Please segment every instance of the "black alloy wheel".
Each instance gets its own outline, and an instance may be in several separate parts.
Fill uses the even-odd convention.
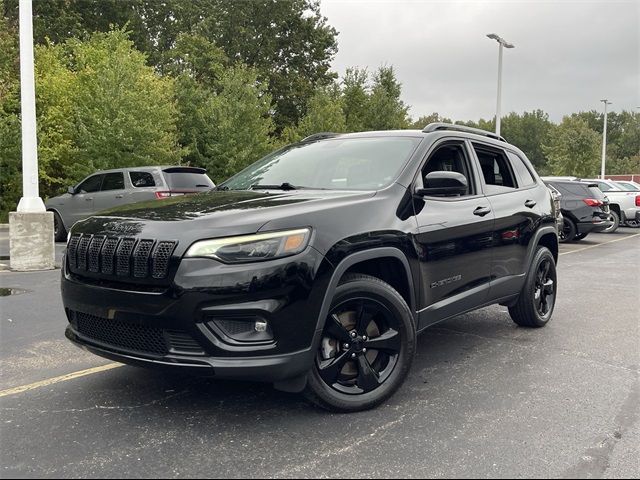
[[[394,321],[392,313],[381,302],[368,298],[356,298],[348,300],[334,308],[327,320],[321,349],[318,353],[318,369],[321,377],[325,383],[339,392],[356,395],[370,392],[380,387],[389,376],[395,367],[402,346],[399,332],[392,328]]]
[[[61,219],[58,213],[54,211],[53,213],[54,217],[54,238],[56,242],[61,242],[66,241],[67,232]]]
[[[389,285],[377,278],[359,274],[349,276],[339,285],[332,305],[326,320],[314,366],[309,376],[307,391],[308,398],[319,406],[333,411],[350,412],[373,408],[391,396],[400,386],[408,373],[415,350],[416,329],[411,311],[400,294]]]
[[[574,223],[570,219],[565,218],[563,222],[563,226],[559,233],[559,240],[561,243],[565,243],[573,241],[577,233],[577,229]]]
[[[515,323],[524,327],[544,327],[551,319],[555,306],[557,295],[557,278],[555,258],[549,249],[539,246],[536,252],[524,286],[515,304],[509,307],[510,316]]]
[[[554,263],[554,259],[545,258],[539,265],[536,274],[534,297],[534,301],[538,312],[541,318],[546,318],[552,310],[555,303],[555,285],[556,281],[555,268],[551,268]]]

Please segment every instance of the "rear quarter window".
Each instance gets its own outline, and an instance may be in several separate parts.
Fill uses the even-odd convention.
[[[151,172],[145,171],[130,171],[129,174],[132,185],[136,188],[154,187],[157,185],[156,180]]]

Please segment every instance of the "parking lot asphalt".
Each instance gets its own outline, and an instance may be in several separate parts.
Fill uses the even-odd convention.
[[[592,234],[583,241],[561,247],[558,302],[553,320],[545,329],[533,330],[516,327],[503,306],[493,306],[452,319],[433,327],[420,337],[418,353],[405,386],[384,405],[373,411],[348,415],[330,414],[308,405],[300,396],[276,392],[269,385],[221,381],[164,374],[111,363],[71,346],[63,337],[65,320],[59,295],[59,271],[28,273],[0,272],[0,286],[19,289],[19,294],[0,298],[0,476],[5,477],[341,477],[567,477],[605,478],[640,477],[640,230],[624,229],[614,234]]]

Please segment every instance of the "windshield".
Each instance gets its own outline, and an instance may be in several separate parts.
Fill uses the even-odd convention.
[[[367,137],[363,138],[338,138],[303,144],[294,144],[265,157],[225,182],[222,186],[234,190],[250,189],[252,186],[289,184],[299,188],[326,189],[371,190],[384,188],[393,182],[421,140],[416,137]]]
[[[631,183],[621,182],[616,182],[616,186],[617,184],[622,190],[629,191],[639,191],[640,189],[632,184]]]

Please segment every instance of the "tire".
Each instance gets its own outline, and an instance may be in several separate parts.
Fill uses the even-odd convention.
[[[321,342],[312,370],[309,374],[305,395],[311,402],[327,410],[344,413],[362,411],[376,407],[392,396],[403,383],[410,369],[416,351],[416,326],[411,310],[401,295],[392,287],[378,278],[359,274],[349,274],[342,280],[335,293],[325,325]]]
[[[60,216],[58,213],[54,211],[54,236],[55,242],[62,242],[66,241],[67,236],[67,232]]]
[[[577,233],[577,228],[574,222],[570,219],[564,218],[563,223],[563,229],[559,233],[559,243],[567,243],[573,241]]]
[[[613,225],[610,227],[606,229],[601,231],[601,233],[614,233],[618,228],[620,224],[620,218],[616,211],[612,210],[611,209],[610,214],[613,220]]]
[[[629,220],[627,221],[626,221],[625,225],[630,228],[638,228],[640,227],[640,223],[638,221],[634,220]]]
[[[587,233],[580,233],[582,234],[578,234],[574,237],[574,241],[579,241],[584,239],[589,234]]]
[[[515,305],[509,308],[509,312],[512,319],[518,326],[536,328],[544,327],[551,319],[555,306],[557,295],[557,276],[555,260],[551,252],[545,247],[539,246],[536,252],[524,286]]]

